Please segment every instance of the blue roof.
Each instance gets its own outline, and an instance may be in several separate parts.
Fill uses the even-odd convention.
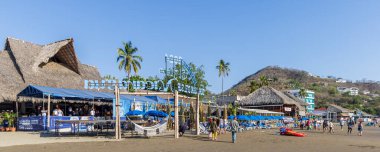
[[[64,98],[70,100],[93,100],[93,99],[112,102],[112,101],[115,97],[116,96],[112,93],[102,92],[98,92],[86,90],[82,90],[63,88],[58,88],[42,86],[33,85],[29,85],[16,96],[20,96],[37,97],[42,98],[44,94],[45,95],[50,95],[52,99],[57,98],[61,99]],[[155,102],[155,101],[149,98],[141,96],[125,95],[120,95],[120,99],[123,100],[136,101]]]

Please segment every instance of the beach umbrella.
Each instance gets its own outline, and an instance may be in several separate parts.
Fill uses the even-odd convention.
[[[264,117],[262,116],[256,116],[258,120],[264,120]]]
[[[144,112],[139,110],[132,110],[134,111],[130,111],[125,115],[140,115],[144,114]]]
[[[147,112],[146,111],[145,115],[159,117],[166,117],[169,115],[164,112],[155,110],[152,110]]]
[[[239,120],[251,120],[245,115],[238,115],[237,118]]]
[[[231,115],[227,117],[229,118],[227,119],[234,119],[236,117],[232,115]]]
[[[251,119],[249,120],[258,120],[256,116],[252,115],[248,117]]]
[[[168,114],[162,111],[159,111],[158,113],[158,117],[167,117],[168,115]]]

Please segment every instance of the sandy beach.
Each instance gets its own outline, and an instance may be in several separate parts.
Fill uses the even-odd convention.
[[[346,135],[346,130],[341,131],[340,129],[336,128],[336,133],[334,134],[323,133],[320,131],[301,131],[306,133],[308,137],[302,137],[282,136],[278,135],[278,130],[273,129],[269,130],[259,130],[247,131],[238,134],[238,142],[235,144],[231,143],[230,133],[220,135],[218,141],[215,142],[209,141],[206,135],[195,137],[197,136],[187,135],[175,141],[172,136],[156,137],[148,139],[142,138],[127,138],[120,141],[109,140],[105,141],[95,141],[87,142],[84,140],[72,140],[72,142],[58,143],[49,143],[29,145],[4,147],[0,148],[0,152],[18,152],[22,151],[35,152],[45,151],[56,152],[73,152],[77,151],[84,152],[98,152],[111,151],[116,152],[120,151],[137,152],[146,152],[157,151],[161,152],[182,151],[205,151],[209,152],[232,151],[261,151],[292,152],[296,151],[321,152],[334,152],[338,151],[351,152],[365,151],[370,152],[380,151],[380,146],[379,142],[380,138],[380,128],[366,127],[363,136],[356,136],[356,129],[351,136]],[[67,137],[69,139],[73,137]]]

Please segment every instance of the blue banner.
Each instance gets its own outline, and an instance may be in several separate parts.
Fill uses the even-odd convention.
[[[17,130],[22,131],[41,131],[46,129],[46,117],[40,116],[36,116],[32,117],[19,117],[18,119],[18,123]]]
[[[84,124],[77,124],[75,125],[71,123],[60,123],[59,126],[56,126],[56,120],[94,120],[94,118],[89,116],[51,116],[50,119],[50,126],[49,131],[50,131],[54,132],[56,128],[59,129],[60,132],[74,132],[74,128],[76,133],[79,129],[79,132],[85,132],[89,130],[93,129],[93,126],[88,126]]]

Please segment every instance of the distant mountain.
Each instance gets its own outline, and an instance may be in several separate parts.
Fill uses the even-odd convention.
[[[292,89],[296,89],[303,88],[314,91],[316,95],[316,106],[321,107],[325,106],[329,103],[335,103],[347,108],[355,108],[360,107],[367,111],[371,111],[365,109],[372,108],[377,108],[380,115],[380,97],[373,97],[373,94],[380,94],[380,84],[376,83],[354,83],[350,82],[344,83],[338,83],[336,79],[330,78],[321,78],[303,70],[284,68],[276,66],[268,66],[245,78],[226,91],[225,94],[249,95],[250,91],[250,83],[253,81],[259,82],[259,77],[264,76],[269,79],[269,86],[281,91]],[[353,96],[342,95],[337,91],[337,87],[355,87],[359,88],[360,95],[355,97]],[[361,94],[364,89],[370,91],[370,94],[365,95]],[[374,113],[373,111],[369,113]]]

